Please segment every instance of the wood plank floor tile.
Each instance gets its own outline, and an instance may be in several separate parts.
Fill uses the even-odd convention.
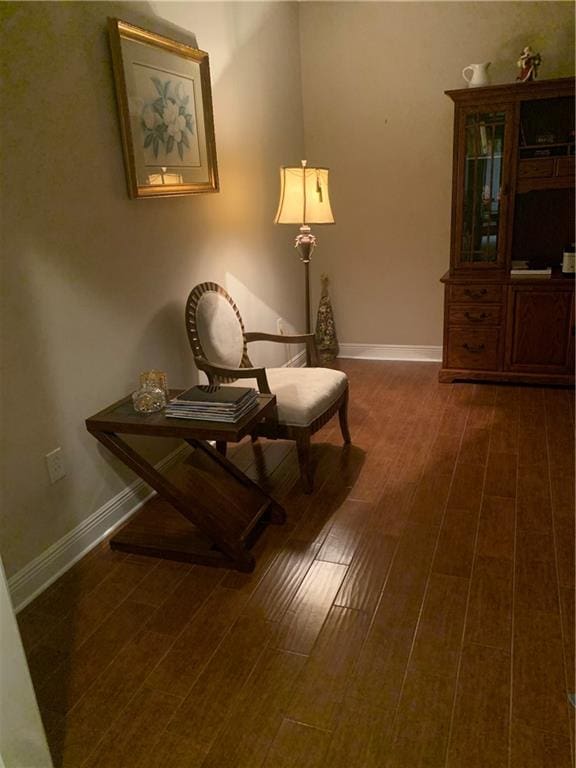
[[[149,674],[146,678],[146,686],[184,697],[188,694],[203,669],[245,606],[248,596],[239,591],[217,587],[172,645],[167,653],[156,665],[151,664],[148,669]]]
[[[268,622],[260,621],[248,616],[242,616],[217,649],[167,727],[170,732],[187,732],[195,735],[195,746],[201,750],[211,747],[226,718],[241,694],[242,689],[271,638],[272,628]]]
[[[576,679],[575,660],[576,638],[575,630],[576,624],[575,599],[575,592],[573,588],[560,588],[560,596],[562,615],[562,628],[565,654],[564,652],[568,693],[576,694]]]
[[[459,659],[469,585],[468,579],[438,574],[431,574],[427,592],[423,602],[422,611],[409,663],[409,670],[448,677],[455,677]]]
[[[549,534],[552,529],[552,510],[550,496],[550,486],[548,476],[548,467],[547,462],[529,467],[519,467],[518,475],[517,521],[519,529],[536,529]]]
[[[436,573],[466,578],[470,577],[474,555],[475,537],[478,522],[479,510],[467,509],[449,508],[446,512],[439,538],[437,550],[434,557],[433,570]]]
[[[435,473],[430,475],[426,474],[422,477],[417,486],[410,506],[409,519],[411,523],[418,523],[431,526],[440,525],[445,510],[451,483],[451,474],[439,474]]]
[[[369,627],[369,616],[359,611],[334,606],[328,616],[313,650],[296,682],[293,696],[286,710],[286,716],[295,721],[326,730],[333,726],[335,717],[344,699],[350,677]]]
[[[362,535],[363,530],[368,522],[372,508],[372,505],[362,501],[356,501],[351,499],[346,501],[335,513],[332,519],[332,525],[315,559],[347,565],[351,562]]]
[[[517,534],[515,597],[517,606],[522,608],[539,610],[558,614],[559,606],[556,566],[554,553],[553,538],[551,533],[542,533],[537,530],[523,529],[519,528]]]
[[[466,630],[466,642],[489,646],[509,651],[511,642],[513,586],[513,563],[508,560],[477,556],[472,576]]]
[[[377,530],[370,529],[365,531],[335,599],[335,605],[355,609],[371,615],[375,609],[398,545],[398,538],[386,535]]]
[[[381,768],[386,765],[386,760],[391,747],[392,735],[392,718],[388,708],[382,710],[367,700],[348,698],[342,708],[324,763],[331,768]]]
[[[86,595],[105,579],[110,578],[118,564],[127,558],[126,554],[110,550],[106,541],[105,545],[98,545],[55,582],[33,602],[30,608],[55,617],[62,618],[76,605],[79,595]]]
[[[566,517],[557,517],[554,524],[554,538],[556,553],[559,585],[562,587],[574,588],[576,528],[574,518]]]
[[[508,742],[510,683],[510,655],[498,649],[469,645],[464,648],[456,698],[455,713],[446,762],[447,768],[484,768],[488,766],[498,768],[506,766],[508,761]]]
[[[512,713],[514,718],[529,728],[558,734],[569,738],[569,718],[571,714],[567,697],[563,645],[561,639],[560,617],[556,614],[530,609],[519,609],[515,622],[514,645],[514,682],[512,702]]]
[[[178,697],[162,692],[144,688],[140,690],[116,720],[113,726],[104,737],[86,764],[86,768],[126,768],[131,765],[136,765],[147,756],[155,742],[157,733],[162,729],[182,700]]]
[[[512,728],[511,768],[572,768],[571,749],[570,740],[563,736],[543,732],[527,728],[520,723],[513,721]]]
[[[399,696],[419,616],[421,604],[429,574],[431,561],[437,537],[437,529],[413,525],[408,527],[400,543],[366,641],[358,660],[358,664],[351,687],[352,694],[357,698],[366,698],[382,709],[395,706]]]
[[[384,534],[395,537],[401,536],[409,520],[411,506],[417,487],[417,483],[400,483],[392,482],[387,484],[380,499],[374,506],[374,510],[368,525]]]
[[[550,486],[553,508],[556,514],[564,511],[568,516],[572,516],[574,513],[575,479],[574,467],[570,470],[559,470],[552,465],[550,468]]]
[[[158,562],[155,568],[138,583],[129,595],[129,599],[158,607],[164,603],[185,577],[193,569],[191,564],[166,560]]]
[[[544,463],[548,461],[548,455],[546,437],[546,430],[543,425],[535,426],[523,422],[519,427],[519,441],[518,460],[519,466],[527,467]]]
[[[272,564],[253,592],[245,611],[255,617],[278,622],[284,614],[311,566],[320,546],[291,538]]]
[[[479,556],[508,560],[513,561],[514,557],[515,517],[515,504],[513,499],[496,497],[484,495],[480,515],[476,551]]]
[[[46,637],[44,643],[69,654],[75,652],[96,630],[111,613],[125,600],[139,583],[155,569],[156,561],[151,558],[132,560],[126,558],[113,568],[108,577],[101,580],[97,586],[85,594],[79,594],[76,603],[70,611]],[[130,599],[132,603],[139,601]]]
[[[451,475],[455,467],[460,447],[462,437],[462,433],[458,432],[439,432],[436,437],[430,451],[426,464],[426,469],[427,473],[442,475]]]
[[[200,768],[206,757],[206,751],[198,747],[193,736],[187,733],[174,733],[163,730],[157,729],[155,741],[145,755],[141,756],[138,763],[133,764],[133,768]]]
[[[491,451],[489,456],[484,491],[485,494],[491,496],[515,498],[516,494],[517,466],[517,456],[513,454],[498,453]]]
[[[288,719],[284,719],[262,768],[321,768],[326,765],[324,758],[327,749],[331,734],[303,724],[292,721]]]
[[[311,652],[336,596],[347,570],[346,566],[330,562],[320,561],[315,561],[312,565],[278,627],[274,643],[277,648],[295,653],[307,654]]]
[[[151,606],[126,601],[114,611],[72,657],[58,666],[43,686],[36,691],[40,706],[59,713],[67,712],[77,703],[86,690],[108,666],[123,647],[137,635],[151,615]]]
[[[467,427],[478,429],[491,429],[493,423],[495,411],[494,406],[490,404],[474,403],[470,407],[468,412]]]
[[[173,636],[177,636],[189,621],[195,612],[199,610],[203,603],[225,577],[225,570],[196,565],[185,576],[168,598],[153,614],[147,627],[150,631]]]
[[[43,724],[51,755],[55,768],[81,768],[94,750],[102,737],[102,733],[95,729],[85,728],[71,728],[65,716],[42,708],[41,715]]]
[[[91,728],[103,732],[114,722],[118,714],[128,703],[140,687],[148,672],[166,652],[172,640],[168,636],[147,632],[143,632],[123,648],[112,662],[88,690],[68,715],[68,725],[70,729]]]
[[[431,768],[444,765],[447,749],[455,687],[455,680],[419,671],[408,672],[394,727],[394,738],[386,764],[386,768]]]
[[[493,452],[508,454],[517,454],[519,446],[519,424],[516,406],[508,407],[496,407],[493,424],[491,430],[491,448]]]
[[[458,460],[461,464],[485,465],[487,461],[490,436],[490,429],[486,428],[478,428],[467,425],[463,438],[460,453]]]
[[[481,501],[484,478],[485,467],[466,464],[457,464],[454,475],[452,485],[447,504],[449,508],[458,509],[479,510]]]
[[[302,656],[270,649],[264,653],[255,667],[253,673],[239,696],[227,721],[210,750],[202,768],[220,768],[225,765],[231,768],[258,768],[262,765],[280,727],[296,678],[301,671],[306,659]]]
[[[33,604],[20,611],[17,615],[17,620],[19,631],[23,645],[27,653],[31,651],[44,640],[47,634],[58,625],[61,620],[59,617],[39,611]]]

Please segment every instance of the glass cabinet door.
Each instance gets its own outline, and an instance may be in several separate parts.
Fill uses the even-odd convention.
[[[512,108],[506,105],[479,110],[466,110],[461,124],[460,145],[461,156],[459,186],[460,226],[456,244],[457,266],[475,266],[496,267],[503,263],[505,243],[505,223],[508,164],[506,158],[509,153],[508,136]]]

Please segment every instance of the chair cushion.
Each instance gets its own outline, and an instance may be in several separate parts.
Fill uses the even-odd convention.
[[[346,389],[348,381],[346,374],[340,371],[324,368],[299,368],[284,367],[280,368],[266,368],[266,373],[272,393],[276,395],[278,411],[278,422],[294,426],[308,426],[316,419],[328,410]],[[258,386],[252,379],[241,379],[234,381],[233,386]]]

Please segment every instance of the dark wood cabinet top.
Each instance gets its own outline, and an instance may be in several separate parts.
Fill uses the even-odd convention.
[[[575,89],[575,77],[569,77],[546,80],[539,80],[528,82],[516,82],[480,87],[471,87],[444,91],[454,102],[476,104],[483,102],[512,101],[518,101],[574,95]]]

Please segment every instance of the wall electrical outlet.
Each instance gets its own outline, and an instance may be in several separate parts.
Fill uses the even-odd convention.
[[[277,321],[277,333],[284,336],[285,332],[284,322],[282,318],[278,318]]]
[[[63,459],[63,453],[61,447],[59,447],[45,455],[46,464],[51,484],[55,483],[66,475]]]

